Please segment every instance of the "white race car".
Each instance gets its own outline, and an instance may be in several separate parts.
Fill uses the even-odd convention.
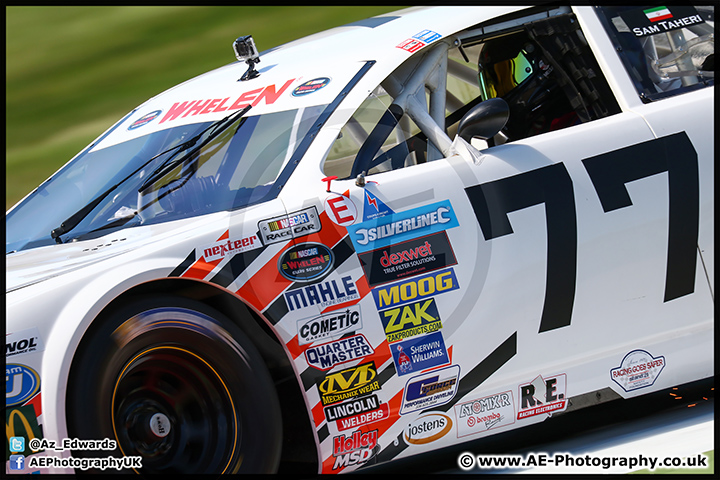
[[[65,472],[119,468],[140,473],[346,472],[542,422],[575,408],[634,397],[713,376],[714,248],[714,9],[679,5],[666,7],[461,7],[409,9],[339,27],[258,54],[250,35],[233,42],[237,61],[176,86],[134,109],[9,211],[6,217],[6,387],[8,472]]]

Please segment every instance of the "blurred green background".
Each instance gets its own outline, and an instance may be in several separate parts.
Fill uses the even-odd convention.
[[[259,52],[304,36],[365,18],[393,11],[403,7],[361,6],[336,7],[230,7],[164,6],[62,7],[30,7],[6,6],[6,210],[46,179],[73,156],[133,108],[153,96],[181,82],[210,70],[236,61],[232,49],[232,42],[241,35],[252,34]]]

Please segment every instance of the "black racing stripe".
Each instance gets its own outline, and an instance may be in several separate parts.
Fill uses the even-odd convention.
[[[246,270],[248,266],[254,262],[267,247],[263,245],[263,247],[234,255],[220,270],[220,271],[211,278],[210,282],[225,287],[229,285],[241,274]]]
[[[190,252],[190,253],[181,264],[176,267],[168,276],[171,277],[178,277],[194,264],[196,260],[195,254],[195,250]]]

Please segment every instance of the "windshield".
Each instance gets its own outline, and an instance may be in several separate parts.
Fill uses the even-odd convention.
[[[61,237],[60,242],[79,240],[107,233],[108,229],[157,223],[225,210],[235,209],[266,201],[278,193],[271,188],[298,145],[327,105],[321,105],[252,116],[252,108],[246,116],[236,119],[218,135],[203,144],[202,140],[185,149],[181,145],[205,130],[212,122],[181,125],[111,145],[102,141],[79,155],[38,188],[6,215],[6,253],[55,243],[50,233],[71,216],[110,189],[110,193],[70,231]]]

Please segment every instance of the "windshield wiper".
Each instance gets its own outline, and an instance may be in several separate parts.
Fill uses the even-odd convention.
[[[62,244],[63,242],[60,236],[69,232],[74,228],[104,199],[119,186],[132,177],[154,160],[163,155],[173,150],[178,150],[150,174],[149,178],[141,185],[139,191],[145,188],[153,180],[157,179],[172,169],[177,162],[172,160],[177,154],[193,147],[204,134],[212,129],[216,129],[210,133],[205,141],[196,148],[200,148],[227,128],[235,119],[243,116],[252,106],[248,106],[232,113],[212,124],[199,133],[183,143],[174,146],[155,155],[144,163],[130,174],[109,188],[104,192],[65,220],[60,226],[52,230],[50,235],[58,244]]]

